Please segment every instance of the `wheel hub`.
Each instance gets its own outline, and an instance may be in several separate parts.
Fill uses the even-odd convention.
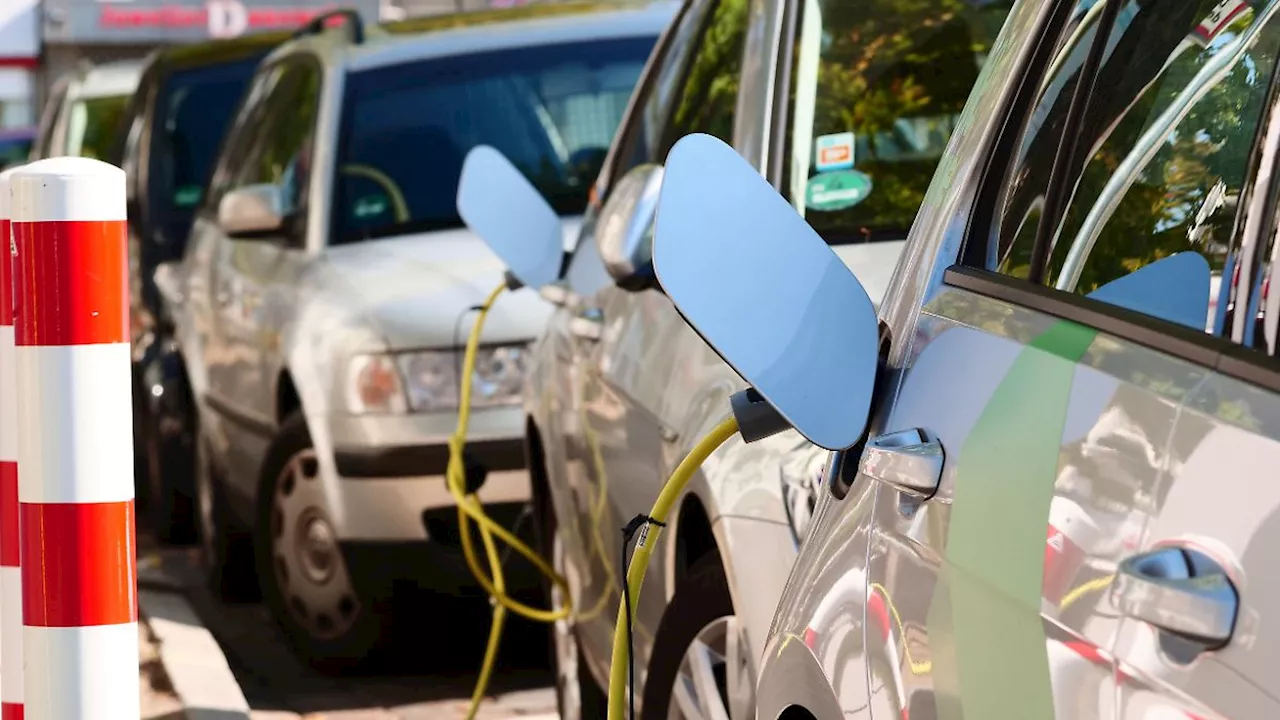
[[[332,528],[326,520],[313,510],[299,525],[300,536],[298,543],[298,561],[308,579],[317,584],[323,584],[332,578],[336,562],[336,545]]]

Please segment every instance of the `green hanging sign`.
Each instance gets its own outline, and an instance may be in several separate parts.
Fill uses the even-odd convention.
[[[823,173],[811,177],[806,186],[805,199],[806,208],[819,211],[834,211],[854,206],[865,200],[872,190],[872,182],[869,176],[857,170],[845,170],[833,172]]]

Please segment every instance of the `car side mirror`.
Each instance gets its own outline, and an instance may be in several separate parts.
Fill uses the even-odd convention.
[[[459,181],[456,204],[459,215],[470,229],[478,235],[503,262],[521,284],[536,289],[559,279],[564,256],[564,232],[560,218],[529,180],[499,151],[489,146],[480,145],[473,148],[464,160]]]
[[[275,236],[283,233],[286,219],[284,190],[279,185],[265,183],[248,185],[228,191],[219,201],[217,218],[221,230],[230,237],[252,239]]]
[[[664,168],[656,164],[644,164],[631,169],[619,180],[601,209],[595,227],[595,237],[601,258],[607,271],[619,287],[630,290],[638,290],[655,285],[652,263],[653,224],[663,180]]]
[[[753,167],[725,143],[708,135],[696,134],[679,139],[668,155],[658,203],[653,252],[654,268],[663,288],[687,323],[787,422],[814,444],[834,451],[858,443],[865,431],[878,369],[879,326],[874,307],[864,288],[838,256]]]

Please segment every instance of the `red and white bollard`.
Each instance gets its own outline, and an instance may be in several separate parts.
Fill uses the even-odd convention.
[[[12,268],[12,238],[10,232],[10,193],[9,180],[13,169],[0,172],[0,720],[21,720],[23,716],[22,594],[21,587],[17,453],[18,449],[18,434],[14,332],[14,286]]]
[[[139,717],[137,603],[130,350],[129,346],[125,174],[114,166],[86,158],[52,158],[23,166],[10,176],[17,293],[15,321],[19,427],[18,450],[21,525],[26,717],[32,720],[134,720]]]

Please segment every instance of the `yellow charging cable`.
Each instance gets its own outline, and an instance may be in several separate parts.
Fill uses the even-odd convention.
[[[491,677],[508,610],[533,621],[552,622],[569,617],[572,613],[572,602],[566,581],[532,549],[499,523],[487,516],[476,494],[467,492],[465,466],[463,458],[469,421],[472,379],[481,332],[488,313],[496,299],[506,287],[505,282],[493,290],[480,307],[465,349],[461,379],[458,425],[449,442],[450,456],[446,474],[446,483],[457,504],[460,536],[465,559],[478,584],[488,593],[494,604],[489,640],[466,720],[475,718]],[[565,603],[562,607],[551,609],[534,608],[508,596],[495,537],[527,559],[547,578],[562,589]],[[492,578],[480,565],[471,536],[469,522],[473,522],[478,526]]]
[[[676,468],[660,493],[644,525],[640,527],[626,578],[630,607],[626,606],[628,599],[625,595],[620,604],[613,638],[607,720],[624,720],[627,707],[626,695],[629,682],[630,652],[628,618],[634,616],[645,574],[662,525],[675,502],[695,472],[711,454],[738,431],[737,417],[732,416],[719,424],[704,437],[697,444]]]

